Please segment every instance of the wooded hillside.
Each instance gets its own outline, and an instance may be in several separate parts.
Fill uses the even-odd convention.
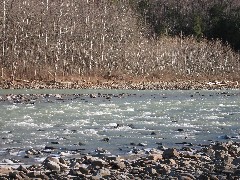
[[[186,77],[197,78],[223,77],[229,79],[238,79],[240,70],[239,54],[240,44],[240,4],[238,0],[218,0],[214,1],[206,0],[193,1],[183,0],[83,0],[61,0],[57,1],[49,0],[2,0],[0,4],[0,57],[1,79],[27,79],[50,80],[65,77],[76,77],[91,76],[122,79],[126,76],[158,78],[163,78],[167,76],[174,78]]]

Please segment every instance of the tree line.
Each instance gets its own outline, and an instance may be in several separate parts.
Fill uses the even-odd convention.
[[[139,12],[150,26],[153,35],[160,36],[164,34],[171,35],[177,35],[182,34],[186,36],[193,35],[199,40],[204,37],[210,40],[213,39],[221,39],[224,43],[228,43],[236,50],[240,50],[240,1],[236,0],[196,0],[192,1],[184,0],[139,0],[135,6],[135,10]]]
[[[225,37],[220,37],[218,29],[222,26],[229,30],[222,21],[238,21],[239,15],[232,1],[230,6],[220,2],[197,0],[197,4],[184,0],[173,1],[155,0],[85,0],[81,1],[77,0],[2,0],[0,4],[0,58],[1,78],[6,79],[10,77],[13,79],[44,80],[56,79],[58,77],[69,77],[96,76],[122,78],[129,76],[160,78],[165,76],[182,77],[234,76],[238,78],[239,66],[239,54],[231,48],[238,48],[237,36],[239,32],[233,29],[240,23],[228,24],[234,27],[231,31],[237,35],[232,34],[234,42],[227,39],[230,34],[225,33]],[[215,15],[210,18],[211,12]]]

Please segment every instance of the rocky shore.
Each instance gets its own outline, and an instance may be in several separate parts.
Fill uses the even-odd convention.
[[[221,179],[240,179],[240,143],[229,141],[227,142],[217,142],[206,145],[202,145],[197,148],[190,146],[184,146],[180,149],[170,148],[166,148],[161,145],[155,149],[132,149],[131,153],[121,156],[112,155],[107,153],[101,149],[96,150],[96,155],[91,155],[87,154],[76,157],[67,157],[61,152],[58,156],[54,155],[50,155],[41,162],[33,165],[22,164],[21,162],[15,162],[11,159],[4,159],[0,166],[0,179],[94,179],[92,180],[101,179],[182,179],[186,180],[199,179],[210,179],[214,180]],[[43,152],[40,150],[34,150],[32,149],[25,152],[31,156],[38,156]]]
[[[188,90],[192,89],[196,90],[205,89],[236,89],[240,88],[240,84],[236,81],[196,81],[192,80],[184,81],[115,81],[111,80],[103,81],[95,80],[97,81],[88,81],[84,80],[78,81],[56,81],[58,82],[50,81],[47,82],[43,81],[34,81],[20,80],[10,81],[6,80],[1,82],[0,83],[0,89],[122,89],[145,90],[163,90],[161,89],[174,90],[178,89],[181,90]]]

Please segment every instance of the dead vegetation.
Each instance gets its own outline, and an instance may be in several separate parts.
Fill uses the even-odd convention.
[[[240,55],[228,46],[222,44],[220,40],[210,41],[203,39],[200,42],[193,37],[174,36],[176,37],[163,36],[156,38],[149,38],[146,26],[139,16],[131,7],[128,0],[114,1],[103,1],[89,0],[85,1],[69,0],[61,1],[39,0],[2,0],[0,4],[1,11],[0,16],[0,30],[1,34],[0,45],[0,63],[1,79],[22,80],[34,81],[32,80],[48,81],[82,79],[113,79],[120,80],[127,79],[166,80],[189,79],[197,79],[201,80],[218,78],[232,80],[239,80],[240,65],[239,60]]]

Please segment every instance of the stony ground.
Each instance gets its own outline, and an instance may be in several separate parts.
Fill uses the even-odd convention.
[[[49,82],[39,81],[22,81],[24,80],[18,81],[9,81],[5,80],[0,82],[0,89],[128,89],[143,90],[147,89],[156,90],[166,89],[171,90],[179,89],[184,90],[194,89],[198,90],[203,89],[233,89],[240,88],[240,84],[236,81],[197,81],[193,80],[183,81],[116,81],[112,80],[100,81],[88,81],[84,80],[78,81],[63,81],[55,82],[47,81]]]
[[[119,156],[107,155],[100,149],[96,155],[83,155],[76,158],[68,158],[64,156],[57,157],[51,156],[47,157],[42,163],[30,166],[20,165],[17,167],[12,166],[13,161],[9,159],[5,159],[5,165],[0,165],[0,179],[81,179],[181,179],[185,180],[198,179],[210,179],[214,180],[221,179],[240,179],[240,143],[230,141],[220,143],[218,142],[199,147],[199,149],[194,149],[190,146],[185,146],[180,149],[170,148],[166,148],[160,145],[158,148],[149,150],[137,149],[133,149],[133,153],[131,155]],[[38,154],[42,152],[32,150],[25,153],[32,154]]]

